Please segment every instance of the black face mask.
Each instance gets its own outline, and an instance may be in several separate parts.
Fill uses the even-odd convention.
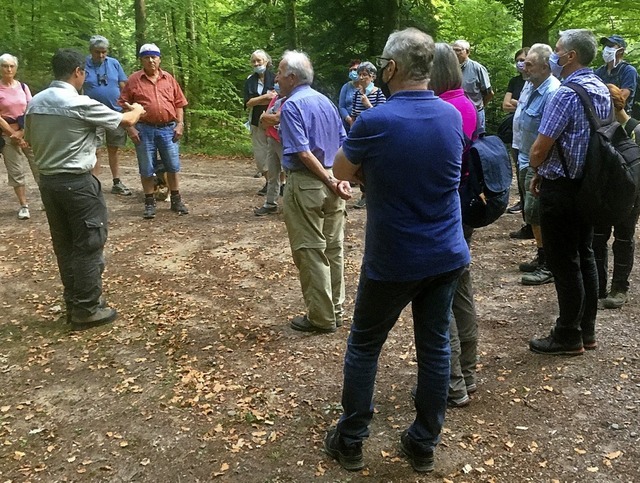
[[[378,77],[381,90],[382,90],[384,95],[388,98],[390,95],[390,91],[388,85],[388,80],[386,83],[383,79],[383,76],[384,70],[388,67],[389,63],[389,61],[384,67],[380,68]]]

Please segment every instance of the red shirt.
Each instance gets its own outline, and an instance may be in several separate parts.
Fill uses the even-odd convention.
[[[145,123],[156,124],[163,124],[177,120],[177,109],[183,107],[188,104],[180,86],[171,74],[159,69],[158,76],[155,84],[149,79],[143,70],[137,71],[130,76],[122,91],[118,102],[121,106],[124,102],[132,103],[136,102],[144,107],[146,113],[140,120]]]

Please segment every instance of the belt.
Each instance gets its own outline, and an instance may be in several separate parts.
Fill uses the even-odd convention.
[[[175,125],[176,123],[175,121],[171,121],[164,123],[152,123],[141,121],[139,123],[156,128],[164,128],[166,127]]]

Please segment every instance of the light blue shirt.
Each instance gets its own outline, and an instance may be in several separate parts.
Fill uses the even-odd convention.
[[[325,168],[331,168],[339,148],[346,137],[346,133],[336,107],[327,97],[306,85],[300,85],[295,88],[283,105],[280,116],[280,132],[283,149],[283,167],[288,170],[297,170],[306,169],[305,165],[297,158],[297,153],[309,151],[316,157]]]
[[[118,105],[117,101],[120,95],[120,82],[127,82],[127,77],[122,68],[118,60],[107,56],[101,65],[97,66],[93,63],[91,56],[87,56],[85,66],[86,75],[83,90],[84,94],[104,104],[108,107],[119,112],[122,112],[122,107]]]
[[[96,126],[112,130],[118,127],[124,115],[110,109],[101,103],[77,92],[76,88],[67,82],[56,80],[51,83],[49,87],[36,95],[27,106],[25,126],[25,138],[32,148],[35,162],[41,175],[51,175],[67,173],[81,174],[90,171],[96,163]]]
[[[549,98],[560,87],[560,82],[555,76],[551,76],[541,83],[537,88],[533,89],[533,85],[529,82],[527,83],[532,89],[522,107],[521,115],[518,121],[521,134],[520,147],[518,158],[518,169],[521,170],[529,167],[529,156],[532,145],[537,137],[539,128],[546,103]]]

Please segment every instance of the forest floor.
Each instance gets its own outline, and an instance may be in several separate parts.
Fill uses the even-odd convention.
[[[417,475],[399,452],[399,436],[415,414],[409,392],[415,380],[416,366],[410,313],[405,311],[389,337],[380,360],[375,398],[377,406],[370,437],[364,444],[365,470],[349,474],[322,452],[322,438],[340,414],[342,364],[350,319],[333,335],[307,335],[291,330],[287,321],[304,311],[296,270],[292,261],[282,214],[258,218],[251,211],[264,200],[255,194],[262,184],[249,160],[183,156],[182,194],[192,213],[181,217],[169,211],[169,203],[159,203],[156,220],[142,220],[143,199],[131,151],[122,160],[124,182],[135,190],[131,198],[111,195],[108,167],[101,174],[110,214],[110,233],[106,248],[105,295],[120,315],[116,323],[76,334],[65,323],[61,287],[44,213],[33,182],[29,189],[32,219],[18,222],[14,195],[4,181],[0,199],[0,482],[206,482],[211,481],[274,482],[629,482],[640,481],[640,301],[637,269],[633,272],[631,299],[621,310],[598,313],[598,349],[570,359],[532,354],[526,345],[531,336],[547,334],[557,313],[554,285],[523,287],[517,265],[534,257],[533,241],[510,240],[507,233],[520,227],[519,215],[504,215],[497,223],[474,234],[472,271],[480,329],[479,388],[466,408],[448,411],[434,474]],[[346,313],[351,315],[362,253],[366,211],[349,209],[344,253],[347,288]],[[0,179],[7,179],[2,165]]]

